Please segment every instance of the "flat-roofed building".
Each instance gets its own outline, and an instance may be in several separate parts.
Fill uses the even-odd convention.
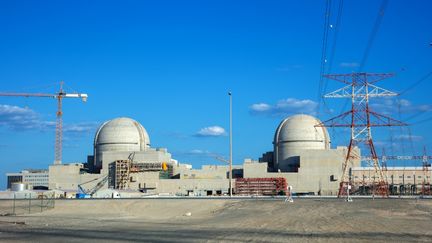
[[[48,170],[35,170],[31,169],[33,170],[24,170],[18,173],[7,173],[7,188],[10,189],[13,183],[22,183],[27,184],[29,188],[42,189],[48,189],[49,185],[49,175]]]

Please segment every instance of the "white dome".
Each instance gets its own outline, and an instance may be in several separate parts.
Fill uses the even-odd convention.
[[[295,115],[290,117],[289,117],[282,121],[276,131],[274,138],[275,167],[283,171],[291,171],[292,168],[298,166],[298,161],[292,157],[298,156],[298,152],[301,150],[320,149],[330,149],[330,139],[327,131],[325,127],[315,127],[322,122],[313,116],[305,115]]]
[[[127,151],[134,152],[143,151],[150,147],[150,140],[147,132],[143,126],[139,123],[133,119],[127,118],[121,117],[123,118],[117,118],[106,122],[97,130],[94,141],[95,168],[100,169],[102,165],[101,156],[103,152],[114,151]]]

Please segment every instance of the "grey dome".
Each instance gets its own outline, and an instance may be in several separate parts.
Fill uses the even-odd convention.
[[[292,167],[298,166],[297,163],[293,157],[297,156],[299,151],[303,150],[318,149],[330,149],[330,139],[326,127],[314,127],[322,122],[315,117],[308,115],[300,115],[295,115],[287,118],[282,121],[275,132],[274,142],[275,167],[283,171],[291,171]]]
[[[102,164],[101,158],[102,152],[119,151],[127,151],[134,152],[143,151],[150,147],[150,141],[148,133],[145,129],[141,124],[134,120],[129,118],[121,117],[108,121],[101,125],[97,131],[95,136],[94,143],[95,167],[100,169]]]

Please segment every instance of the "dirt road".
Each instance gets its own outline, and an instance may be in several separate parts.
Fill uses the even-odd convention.
[[[209,200],[154,199],[148,200],[79,200],[57,201],[55,209],[49,211],[24,216],[10,217],[6,216],[0,217],[0,242],[26,241],[31,242],[110,242],[133,241],[158,242],[299,242],[432,242],[432,200],[406,200],[394,199],[380,200],[358,199],[351,203],[337,200],[300,199],[291,204],[280,201],[246,200]]]

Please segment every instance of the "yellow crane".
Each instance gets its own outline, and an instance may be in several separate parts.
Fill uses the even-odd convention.
[[[83,102],[87,102],[88,95],[81,93],[67,93],[63,90],[63,86],[64,82],[62,80],[60,83],[60,88],[58,92],[53,94],[41,93],[10,93],[0,92],[0,96],[19,97],[45,97],[57,99],[56,125],[55,135],[55,155],[54,164],[61,164],[62,158],[62,152],[63,130],[63,122],[62,118],[63,114],[62,107],[62,100],[65,98],[81,98]]]

